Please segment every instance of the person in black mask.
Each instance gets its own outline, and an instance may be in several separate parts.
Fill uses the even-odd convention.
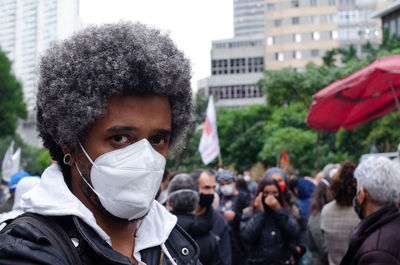
[[[195,214],[212,225],[212,229],[211,232],[216,235],[219,239],[219,254],[222,259],[223,265],[231,265],[232,263],[231,241],[229,232],[229,228],[227,223],[224,219],[218,212],[214,210],[212,206],[215,196],[217,196],[215,191],[216,183],[216,179],[212,173],[206,170],[196,170],[190,175],[197,181],[199,188],[200,193],[199,196],[199,202],[197,207],[195,210]]]
[[[371,264],[400,264],[400,235],[398,232],[400,228],[400,213],[398,209],[398,205],[400,197],[400,172],[397,165],[386,157],[371,157],[361,163],[356,169],[354,174],[357,181],[357,193],[353,201],[354,209],[361,221],[351,234],[350,244],[345,255],[340,264],[342,265]]]
[[[222,260],[219,254],[219,238],[211,232],[212,225],[206,218],[193,214],[199,202],[199,192],[198,185],[195,180],[189,174],[182,173],[175,176],[168,186],[168,195],[167,204],[171,210],[171,213],[175,215],[178,223],[196,242],[200,249],[199,261],[204,265],[223,265]],[[182,255],[186,255],[183,251]]]
[[[292,264],[292,257],[296,251],[296,244],[300,231],[300,227],[290,210],[288,205],[284,199],[278,183],[273,179],[269,177],[263,179],[260,183],[253,200],[252,206],[248,208],[244,211],[240,225],[240,236],[249,246],[248,265],[265,265]]]

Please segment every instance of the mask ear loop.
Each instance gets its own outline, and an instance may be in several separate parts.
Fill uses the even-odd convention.
[[[80,170],[76,162],[75,163],[75,167],[77,168],[78,172],[79,173],[81,177],[84,181],[95,194],[100,198],[100,197],[103,198],[105,197],[103,196],[97,192],[94,188],[88,181],[81,171]]]
[[[80,145],[81,149],[87,158],[91,163],[93,166],[94,164],[94,163],[92,159],[90,157],[85,149],[79,141],[79,147]]]

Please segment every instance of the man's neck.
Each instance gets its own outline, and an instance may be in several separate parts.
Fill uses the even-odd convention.
[[[110,218],[100,211],[98,209],[93,203],[93,202],[86,197],[81,187],[77,186],[72,183],[71,188],[72,193],[91,211],[95,218],[96,222],[102,229],[111,239],[112,247],[114,250],[129,258],[137,264],[137,262],[134,258],[133,255],[135,243],[135,239],[136,227],[137,221],[122,221],[115,219]]]
[[[194,212],[196,216],[197,215],[201,215],[204,214],[204,213],[207,209],[207,207],[197,206],[197,207]]]

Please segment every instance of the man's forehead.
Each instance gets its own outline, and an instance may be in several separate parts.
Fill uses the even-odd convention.
[[[204,171],[200,174],[199,178],[199,182],[202,183],[215,183],[216,181],[215,177],[212,175]]]

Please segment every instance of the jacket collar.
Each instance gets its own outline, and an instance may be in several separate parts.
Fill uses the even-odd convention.
[[[357,250],[362,244],[366,238],[378,229],[384,225],[397,218],[400,217],[400,213],[398,209],[393,205],[384,207],[364,218],[354,230],[352,233],[349,247],[343,259],[340,264],[342,265],[346,264],[350,264]]]
[[[65,216],[70,215],[78,217],[87,225],[93,229],[97,234],[102,239],[111,245],[110,238],[97,223],[92,213],[69,189],[64,180],[64,178],[58,164],[53,164],[44,171],[39,185],[38,185],[22,196],[21,205],[22,209],[26,212],[32,212],[47,216]],[[166,241],[177,222],[177,218],[171,214],[161,205],[156,201],[154,201],[149,211],[138,223],[136,233],[134,255],[140,262],[140,251],[144,249],[156,246],[163,245]]]

